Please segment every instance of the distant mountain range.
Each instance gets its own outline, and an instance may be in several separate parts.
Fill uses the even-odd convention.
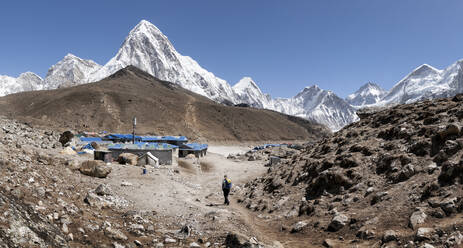
[[[166,36],[155,26],[147,21],[143,20],[132,29],[115,56],[103,66],[99,65],[93,61],[79,58],[71,54],[66,55],[63,59],[51,67],[44,80],[32,72],[23,73],[17,78],[6,76],[0,76],[0,96],[25,91],[53,89],[83,84],[100,80],[127,66],[132,65],[162,80],[173,82],[184,88],[221,103],[232,104],[244,103],[257,108],[264,108],[313,120],[326,125],[331,129],[335,131],[359,119],[355,113],[357,109],[368,106],[384,106],[394,104],[406,103],[424,99],[450,96],[463,91],[463,60],[460,60],[443,70],[439,70],[428,65],[421,65],[400,81],[389,91],[384,90],[379,86],[373,83],[367,83],[354,93],[343,99],[339,97],[331,91],[324,90],[315,85],[305,88],[295,96],[291,98],[273,98],[269,95],[262,92],[256,83],[249,77],[245,77],[233,86],[203,68],[194,60],[177,52]]]
[[[85,84],[74,87],[64,87],[51,91],[32,91],[13,94],[0,98],[0,114],[35,125],[71,130],[110,130],[114,132],[132,132],[132,119],[135,115],[139,121],[136,133],[145,134],[170,135],[187,135],[191,139],[204,142],[213,141],[250,141],[313,140],[328,136],[331,132],[326,127],[307,120],[264,109],[231,107],[216,102],[169,82],[158,80],[148,73],[133,66],[127,66],[104,79],[94,83]]]

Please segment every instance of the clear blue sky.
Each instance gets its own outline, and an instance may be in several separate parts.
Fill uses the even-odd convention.
[[[3,1],[0,5],[0,74],[16,76],[25,71],[33,71],[44,77],[48,68],[69,53],[104,64],[116,53],[130,29],[143,19],[150,21],[165,33],[180,53],[191,56],[205,68],[234,85],[242,76],[251,76],[263,90],[274,96],[291,97],[308,85],[317,84],[322,88],[332,90],[343,98],[368,81],[373,81],[388,89],[417,66],[425,62],[441,69],[463,58],[463,0],[397,0],[393,1],[357,0],[281,1],[265,0],[203,1],[199,0],[169,1],[32,1]]]

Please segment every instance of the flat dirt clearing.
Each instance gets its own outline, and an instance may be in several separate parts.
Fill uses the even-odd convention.
[[[97,183],[104,183],[109,185],[115,194],[119,195],[130,201],[132,210],[151,212],[155,213],[159,221],[156,226],[164,230],[157,230],[168,235],[174,234],[185,225],[192,227],[193,231],[208,237],[222,235],[231,232],[248,237],[256,237],[258,241],[272,244],[276,237],[270,238],[262,235],[255,224],[255,218],[251,216],[251,212],[239,204],[235,196],[235,191],[240,189],[243,184],[265,173],[267,168],[263,166],[264,161],[236,161],[230,160],[225,157],[226,146],[211,147],[211,151],[219,151],[225,155],[209,152],[206,157],[199,159],[180,159],[178,167],[149,168],[147,174],[142,174],[142,167],[112,163],[113,170],[107,179],[99,179]],[[227,206],[223,205],[223,196],[221,188],[221,183],[225,173],[232,179],[233,189],[230,196],[231,204]],[[243,152],[249,149],[245,146],[233,146],[229,148],[230,153]]]

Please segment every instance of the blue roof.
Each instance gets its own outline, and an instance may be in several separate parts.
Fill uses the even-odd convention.
[[[141,142],[137,142],[134,144],[116,144],[108,146],[108,149],[113,150],[122,150],[126,149],[135,150],[168,150],[173,149],[179,147],[177,146],[165,143],[151,143]]]
[[[95,142],[102,141],[101,137],[80,137],[81,142],[82,141],[89,142]]]
[[[180,150],[186,150],[199,151],[204,150],[208,148],[208,145],[206,144],[192,143],[188,143],[190,144],[183,144],[180,148]]]
[[[92,143],[88,143],[88,144],[82,147],[82,149],[86,149],[95,150],[91,144]]]
[[[133,139],[133,135],[131,134],[111,134],[104,136],[105,139],[116,140],[131,140]],[[135,134],[135,140],[141,140],[141,136],[136,136]]]
[[[186,142],[189,140],[184,136],[141,136],[141,141],[146,142],[164,141],[175,141]]]

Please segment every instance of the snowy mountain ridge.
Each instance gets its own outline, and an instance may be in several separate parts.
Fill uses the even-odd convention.
[[[98,81],[129,65],[135,66],[162,80],[169,81],[178,84],[184,88],[212,99],[221,102],[225,101],[236,102],[236,96],[230,85],[224,80],[217,77],[212,73],[202,68],[198,63],[188,56],[184,56],[177,52],[166,36],[155,26],[146,20],[143,20],[133,28],[123,43],[117,54],[105,65],[100,69],[91,74],[87,81],[92,82]]]
[[[369,82],[359,88],[356,92],[346,97],[346,101],[353,106],[361,106],[378,103],[387,92],[378,85],[374,83]]]
[[[40,90],[44,88],[43,81],[41,77],[32,72],[26,72],[21,74],[16,78],[4,75],[0,75],[0,96],[11,94],[24,91],[29,91]]]
[[[319,123],[323,123],[335,131],[352,122],[358,120],[355,108],[350,105],[343,99],[339,97],[331,91],[321,89],[316,85],[306,87],[294,97],[290,98],[277,98],[273,99],[267,94],[263,94],[255,82],[248,78],[243,78],[233,87],[237,92],[241,99],[246,99],[245,103],[250,105],[277,111],[283,113],[296,116],[307,119],[313,120]]]
[[[261,89],[257,85],[250,77],[243,77],[239,82],[235,84],[232,88],[237,96],[237,102],[242,103],[246,103],[253,107],[260,108],[273,109],[273,103],[270,95],[262,93]]]
[[[82,59],[72,54],[67,54],[63,59],[51,67],[48,71],[47,75],[44,80],[44,84],[46,89],[54,89],[62,87],[69,87],[84,83],[90,75],[92,73],[97,70],[101,68],[102,66],[91,60]]]
[[[439,70],[426,64],[420,66],[413,71],[397,83],[381,101],[376,104],[378,105],[387,105],[393,103],[407,103],[414,102],[419,100],[452,96],[453,95],[463,92],[463,60],[460,60],[443,70]]]
[[[194,60],[190,57],[182,55],[176,50],[166,36],[155,26],[146,20],[142,20],[131,30],[114,57],[102,66],[91,60],[82,59],[69,53],[61,60],[51,67],[44,79],[31,72],[22,73],[19,77],[0,76],[0,96],[23,91],[50,89],[74,86],[80,84],[98,81],[129,65],[135,66],[162,80],[170,81],[196,93],[200,94],[218,102],[233,104],[245,103],[253,107],[269,109],[313,120],[325,124],[333,130],[337,130],[358,119],[355,110],[367,106],[384,106],[394,104],[407,103],[423,99],[449,96],[463,92],[463,59],[444,69],[440,70],[426,64],[419,66],[401,80],[390,90],[386,91],[374,83],[367,83],[354,93],[343,99],[330,91],[324,90],[315,85],[305,88],[292,98],[273,98],[269,95],[262,92],[256,83],[249,77],[245,77],[233,86],[203,68]]]

